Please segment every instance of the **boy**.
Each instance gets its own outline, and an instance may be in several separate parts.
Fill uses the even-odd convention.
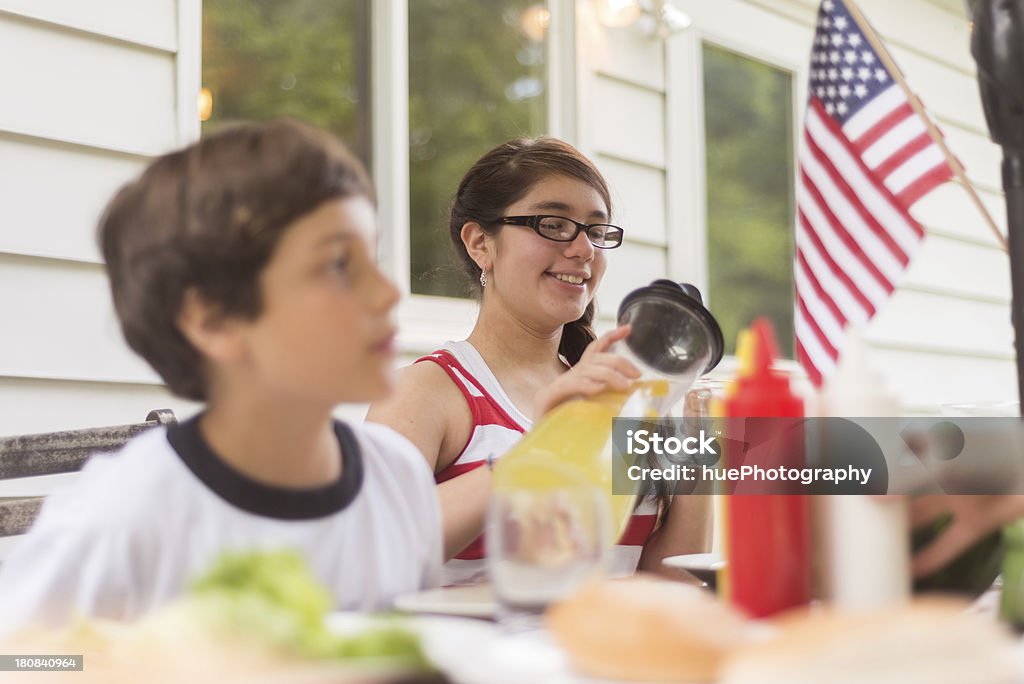
[[[224,129],[183,150],[162,157],[115,196],[100,223],[99,238],[109,274],[116,311],[129,346],[148,361],[175,394],[205,402],[205,411],[181,425],[141,435],[116,454],[91,459],[72,488],[49,497],[35,527],[0,567],[0,634],[30,623],[58,625],[79,614],[130,620],[180,593],[223,552],[260,548],[295,548],[335,597],[337,609],[381,609],[397,594],[438,583],[442,551],[441,528],[431,475],[413,444],[383,425],[352,426],[332,420],[332,408],[342,402],[368,402],[386,396],[392,388],[395,328],[390,318],[399,293],[375,264],[375,210],[371,183],[358,161],[329,135],[294,121],[278,120]]]

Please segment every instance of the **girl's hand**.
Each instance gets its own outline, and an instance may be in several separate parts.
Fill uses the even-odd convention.
[[[632,381],[640,377],[641,373],[634,364],[625,358],[607,351],[612,344],[628,336],[631,328],[628,324],[619,327],[601,336],[589,344],[578,363],[563,374],[549,386],[536,394],[535,401],[536,414],[538,418],[565,401],[576,398],[592,396],[606,389],[625,391],[630,387]]]

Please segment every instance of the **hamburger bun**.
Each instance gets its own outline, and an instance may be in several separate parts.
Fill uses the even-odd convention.
[[[746,638],[747,626],[741,617],[704,590],[685,584],[639,575],[630,578],[589,583],[573,596],[553,606],[547,613],[547,625],[559,645],[565,649],[576,669],[590,676],[638,681],[683,681],[702,682],[715,680],[726,657]]]
[[[723,673],[722,684],[816,684],[827,682],[838,684],[871,682],[875,684],[1014,684],[1022,681],[1021,659],[1014,640],[992,617],[966,612],[969,604],[947,597],[928,597],[899,607],[866,613],[841,613],[831,610],[807,611],[791,614],[776,621],[778,629],[772,638],[740,650],[728,663]]]

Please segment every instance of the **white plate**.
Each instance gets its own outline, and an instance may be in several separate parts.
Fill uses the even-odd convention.
[[[489,619],[493,619],[498,611],[489,583],[477,585],[441,588],[401,595],[394,600],[394,607],[398,610],[410,613],[444,615]]]
[[[566,655],[550,639],[546,632],[540,631],[506,635],[497,624],[476,619],[446,616],[418,615],[385,619],[387,624],[404,626],[419,634],[427,657],[455,684],[521,684],[525,682],[541,682],[553,684],[586,682],[572,674]],[[328,617],[328,626],[339,634],[352,634],[374,625],[374,616],[354,613],[334,613]]]
[[[722,555],[713,553],[679,555],[667,557],[662,560],[663,565],[688,572],[707,584],[714,586],[717,571],[725,567],[727,563]]]

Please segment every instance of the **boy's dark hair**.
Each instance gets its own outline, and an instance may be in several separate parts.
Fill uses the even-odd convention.
[[[449,221],[450,240],[472,288],[479,289],[480,268],[469,255],[461,237],[462,226],[469,221],[478,222],[486,234],[496,234],[501,228],[496,222],[507,208],[527,194],[535,184],[552,175],[563,175],[582,181],[596,190],[606,205],[610,221],[612,209],[610,191],[604,178],[592,162],[570,144],[554,137],[512,139],[493,148],[482,156],[466,173],[459,185],[451,205]],[[579,361],[584,350],[595,337],[592,325],[595,307],[592,301],[586,308],[581,318],[564,325],[558,351],[573,365]]]
[[[98,227],[99,244],[108,270],[115,307],[127,344],[153,367],[174,393],[192,400],[206,400],[205,364],[198,350],[183,335],[176,322],[186,292],[192,288],[208,303],[219,308],[222,315],[254,319],[263,309],[258,279],[289,224],[330,199],[361,195],[374,202],[372,186],[364,167],[340,142],[327,133],[294,120],[278,119],[262,123],[245,123],[224,128],[183,149],[158,158],[139,177],[121,189],[108,205]]]

